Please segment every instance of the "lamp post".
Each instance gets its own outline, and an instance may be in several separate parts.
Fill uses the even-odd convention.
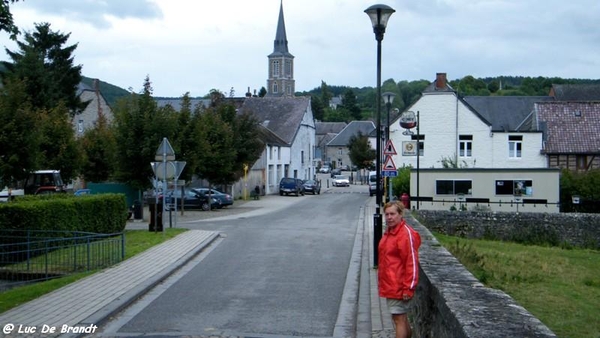
[[[376,211],[374,215],[374,266],[378,266],[378,245],[382,235],[382,221],[380,212],[380,208],[382,199],[381,192],[381,106],[381,45],[389,17],[396,11],[387,5],[377,4],[366,9],[365,12],[370,18],[377,43],[377,102],[376,107],[377,111],[376,118],[376,123],[377,127],[376,132]]]
[[[382,94],[383,96],[384,102],[386,105],[387,112],[387,116],[386,131],[385,136],[386,144],[390,139],[390,111],[394,98],[396,94],[392,92],[386,92]],[[386,200],[391,201],[392,199],[392,192],[391,181],[390,177],[385,177],[386,185],[388,199]]]

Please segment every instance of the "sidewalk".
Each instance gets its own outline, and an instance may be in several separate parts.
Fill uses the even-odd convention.
[[[219,239],[219,232],[196,230],[189,230],[166,242],[115,266],[94,274],[4,313],[0,315],[0,325],[4,331],[4,337],[59,337],[63,328],[86,328],[89,332],[132,303],[174,272],[203,250]],[[370,304],[370,323],[368,323],[369,314],[359,312],[357,326],[361,327],[361,332],[367,332],[370,325],[372,338],[393,338],[394,332],[390,316],[385,303],[378,297],[377,282],[377,270],[373,270],[373,215],[375,208],[370,202],[364,209],[364,221],[363,250],[362,264],[369,269],[368,280],[365,275],[361,280],[360,290],[362,299]],[[207,218],[200,212],[194,215],[202,215],[201,219],[194,218],[191,212],[188,217],[181,217],[179,225],[183,227],[185,223],[192,223],[212,220],[245,217],[271,212],[295,202],[295,198],[281,198],[277,196],[264,196],[259,200],[245,201],[229,210],[221,209],[217,217]],[[148,228],[146,221],[128,222],[127,228]],[[44,325],[57,328],[55,334],[41,333]],[[19,325],[23,325],[22,330],[37,328],[35,333],[18,333]],[[67,334],[62,337],[73,337],[79,335]],[[8,330],[13,324],[15,330]],[[95,332],[102,331],[96,328]],[[366,269],[362,268],[364,274]]]

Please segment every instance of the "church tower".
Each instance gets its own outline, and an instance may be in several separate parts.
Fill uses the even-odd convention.
[[[294,68],[293,62],[294,56],[288,52],[288,44],[285,27],[282,0],[281,2],[279,16],[273,52],[268,56],[269,68],[268,66],[267,96],[275,97],[288,96],[286,97],[294,96],[295,91]]]

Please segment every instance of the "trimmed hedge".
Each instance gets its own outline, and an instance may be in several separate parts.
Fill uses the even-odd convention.
[[[53,195],[25,196],[14,201],[0,204],[0,229],[27,230],[49,230],[78,231],[98,233],[121,233],[125,228],[128,216],[128,210],[124,194],[103,194],[76,196],[68,194],[55,194]]]

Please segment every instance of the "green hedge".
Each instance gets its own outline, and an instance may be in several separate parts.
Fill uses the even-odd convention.
[[[99,233],[115,233],[122,232],[126,226],[128,211],[124,194],[106,194],[75,196],[68,194],[54,194],[52,195],[28,196],[16,199],[12,202],[0,204],[0,229],[81,231]]]

